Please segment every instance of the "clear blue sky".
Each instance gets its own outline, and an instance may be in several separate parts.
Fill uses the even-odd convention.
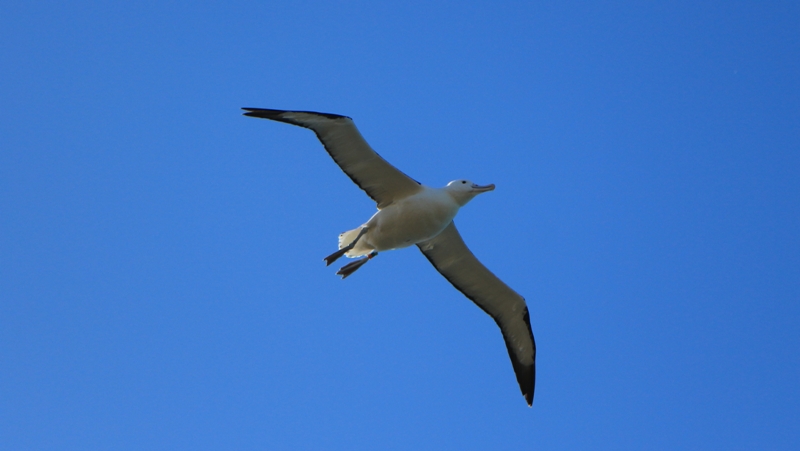
[[[501,449],[527,450],[648,449],[797,450],[800,444],[800,8],[797,2],[680,1],[658,2],[42,2],[4,2],[0,16],[0,448],[10,450],[254,450]],[[463,236],[480,260],[527,299],[539,351],[535,405],[525,406],[502,340],[492,320],[448,284],[415,248],[384,253],[344,282],[320,260],[335,249],[337,235],[364,222],[375,206],[331,161],[310,131],[240,116],[243,106],[323,111],[351,116],[377,152],[414,178],[437,187],[459,177],[497,185],[497,190],[474,199],[456,219]]]

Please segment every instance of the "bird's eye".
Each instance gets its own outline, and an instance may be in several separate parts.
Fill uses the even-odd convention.
[[[462,181],[462,184],[466,184],[466,181]]]

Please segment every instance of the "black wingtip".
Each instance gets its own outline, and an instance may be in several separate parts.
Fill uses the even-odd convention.
[[[266,109],[260,108],[244,107],[241,109],[247,111],[242,115],[246,116],[269,119],[277,120],[281,114],[287,112],[283,110]]]
[[[513,346],[499,322],[498,323],[503,333],[504,339],[520,389],[529,407],[532,406],[535,391],[536,371],[536,344],[531,330],[528,310],[526,306],[523,319],[527,326],[529,332],[533,347],[532,364],[524,364],[518,357],[514,350]]]
[[[533,365],[527,366],[519,362],[512,358],[512,362],[520,389],[529,407],[532,406],[535,388],[535,362]]]
[[[339,115],[337,114],[325,113],[310,111],[296,111],[282,110],[248,107],[242,107],[246,112],[242,114],[245,116],[261,118],[281,121],[289,123],[294,123],[294,121],[285,120],[280,117],[285,113],[299,113],[310,114],[324,117],[330,119],[351,119],[347,116]]]
[[[531,383],[530,390],[526,392],[524,390],[523,393],[529,407],[532,407],[534,396],[536,372],[535,363],[532,368]]]

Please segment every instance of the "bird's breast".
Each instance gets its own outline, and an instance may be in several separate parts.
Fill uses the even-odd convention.
[[[417,195],[404,199],[381,210],[374,215],[366,225],[370,228],[368,240],[375,250],[382,251],[406,247],[432,238],[439,234],[454,218],[459,208],[458,204],[446,194],[425,191]]]

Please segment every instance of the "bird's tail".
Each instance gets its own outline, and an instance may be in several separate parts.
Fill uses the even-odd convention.
[[[351,244],[356,239],[363,228],[361,225],[360,227],[341,233],[338,239],[338,247],[341,249]],[[362,237],[354,248],[345,253],[346,256],[351,258],[369,254],[370,250],[363,246],[359,246],[362,242],[364,238]]]

